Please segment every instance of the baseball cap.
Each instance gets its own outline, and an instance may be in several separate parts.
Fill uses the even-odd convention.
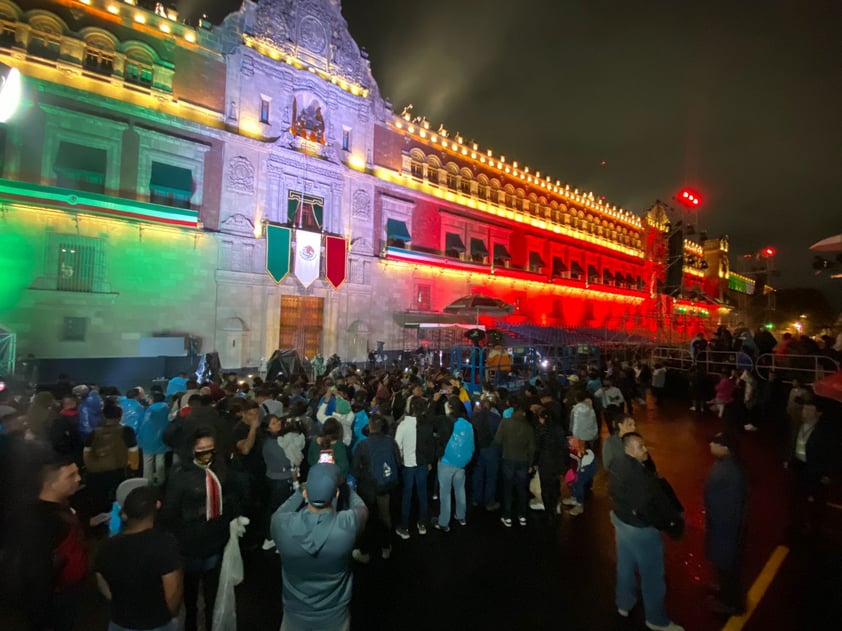
[[[731,451],[733,451],[735,447],[735,442],[731,436],[723,432],[718,432],[710,441],[710,443],[719,445],[727,448]]]
[[[339,481],[340,472],[338,467],[334,464],[324,463],[312,465],[309,471],[306,484],[307,502],[317,508],[323,508],[331,504],[335,497]]]

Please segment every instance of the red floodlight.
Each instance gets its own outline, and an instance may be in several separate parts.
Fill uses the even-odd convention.
[[[689,189],[682,189],[679,193],[677,199],[683,205],[689,208],[694,208],[699,206],[702,200],[699,194]]]
[[[763,250],[763,254],[767,257],[771,257],[775,255],[775,249],[771,247],[767,247]]]

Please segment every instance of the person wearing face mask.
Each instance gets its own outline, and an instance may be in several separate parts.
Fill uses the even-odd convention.
[[[229,535],[229,521],[241,514],[238,498],[243,495],[235,488],[236,478],[229,476],[224,459],[217,456],[214,432],[208,427],[201,426],[192,433],[192,459],[183,461],[172,470],[160,516],[162,526],[174,534],[178,542],[184,570],[185,631],[197,631],[197,605],[199,586],[202,585],[205,607],[205,629],[210,631],[223,551]]]

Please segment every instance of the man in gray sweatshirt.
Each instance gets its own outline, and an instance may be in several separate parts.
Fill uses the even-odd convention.
[[[336,510],[340,473],[335,464],[315,464],[310,470],[305,489],[300,489],[281,506],[272,518],[271,531],[282,561],[283,598],[284,612],[280,631],[301,631],[311,629],[321,629],[325,631],[346,631],[350,629],[350,605],[352,590],[351,554],[355,540],[363,530],[369,513],[362,500],[354,491],[350,490],[350,509],[341,511]]]

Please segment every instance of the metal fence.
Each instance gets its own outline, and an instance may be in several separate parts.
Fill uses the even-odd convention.
[[[687,348],[663,346],[653,348],[651,357],[652,363],[660,363],[666,368],[681,371],[688,371],[695,366],[702,366],[708,374],[718,374],[735,368],[741,370],[753,370],[761,379],[768,380],[769,372],[775,372],[779,380],[789,383],[796,378],[803,384],[809,385],[840,369],[839,364],[831,358],[820,355],[784,355],[764,354],[754,360],[748,355],[740,351],[701,351],[695,359]]]

